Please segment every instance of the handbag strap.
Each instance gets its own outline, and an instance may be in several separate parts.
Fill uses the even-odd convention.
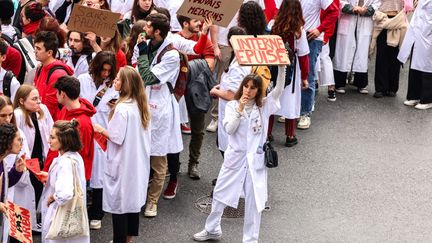
[[[74,159],[68,156],[68,157],[71,161],[73,173],[73,177],[74,193],[74,197],[76,196],[75,193],[81,195],[83,194],[79,180],[78,171],[77,173],[78,168],[77,165],[77,161]]]

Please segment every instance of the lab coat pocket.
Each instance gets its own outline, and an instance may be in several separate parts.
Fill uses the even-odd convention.
[[[253,166],[254,169],[256,170],[260,170],[266,168],[265,165],[264,161],[264,157],[265,153],[256,153],[254,157]]]
[[[223,163],[224,167],[231,169],[237,169],[241,167],[243,163],[241,162],[244,160],[246,160],[246,154],[243,152],[235,151],[231,150],[227,150],[225,153],[224,157],[224,161]]]
[[[106,164],[106,168],[105,172],[107,176],[114,180],[118,178],[119,172],[119,164],[115,162],[112,160],[108,159]]]
[[[353,17],[347,14],[341,14],[341,16],[338,22],[338,24],[337,33],[343,35],[347,35],[353,30],[350,30],[350,19]]]

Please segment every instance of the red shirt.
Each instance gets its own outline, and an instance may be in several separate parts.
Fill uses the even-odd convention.
[[[6,59],[3,61],[2,66],[5,70],[12,71],[15,76],[17,78],[21,70],[21,67],[22,57],[20,52],[14,48],[9,46],[7,49],[6,55]],[[24,80],[19,80],[22,81]]]
[[[116,65],[117,71],[122,67],[126,66],[127,65],[126,56],[122,50],[119,50],[116,54]]]

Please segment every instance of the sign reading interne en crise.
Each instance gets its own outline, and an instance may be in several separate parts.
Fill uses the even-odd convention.
[[[177,14],[189,17],[193,19],[197,19],[202,20],[209,16],[212,19],[214,24],[223,27],[227,27],[236,14],[243,2],[243,0],[185,0],[177,12]]]
[[[290,63],[284,43],[281,37],[277,35],[260,35],[256,36],[248,35],[241,35],[237,36],[233,36],[230,38],[230,42],[234,50],[237,60],[240,65],[254,65],[252,66],[261,65],[278,65],[282,64],[289,65]]]
[[[14,238],[21,242],[26,243],[33,243],[32,236],[32,230],[30,212],[26,209],[19,206],[7,200],[6,208],[7,206],[7,215],[10,229],[9,231],[9,235]]]
[[[117,27],[117,23],[121,15],[119,13],[115,13],[105,10],[101,10],[87,7],[76,4],[73,9],[71,16],[68,23],[68,29],[73,31],[84,32],[94,32],[97,36],[104,37],[114,37]]]

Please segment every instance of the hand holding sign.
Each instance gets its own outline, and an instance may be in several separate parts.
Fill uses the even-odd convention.
[[[25,163],[26,156],[27,155],[23,154],[16,160],[15,165],[15,167],[18,172],[23,172],[26,166]]]

